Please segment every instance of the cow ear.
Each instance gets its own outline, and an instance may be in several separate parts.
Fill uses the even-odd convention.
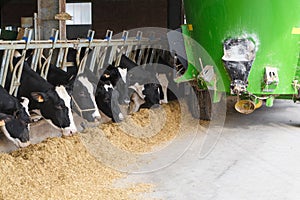
[[[65,88],[68,94],[71,95],[73,94],[74,83],[75,81],[75,76],[72,81],[71,79],[70,82],[67,84],[63,85]]]
[[[74,89],[73,85],[69,84],[68,85],[64,85],[65,88],[68,94],[71,95],[73,94],[73,87]]]
[[[5,121],[4,120],[0,120],[0,127],[3,126],[5,126]]]
[[[48,100],[48,95],[46,93],[40,92],[32,92],[31,95],[34,100],[40,103],[44,102]]]
[[[106,78],[110,78],[110,74],[106,73],[105,73],[102,75]]]

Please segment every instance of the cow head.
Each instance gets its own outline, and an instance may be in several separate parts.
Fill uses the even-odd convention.
[[[118,100],[120,104],[129,104],[130,102],[130,100],[128,88],[128,82],[127,69],[126,69],[119,67],[118,66],[118,70],[121,76],[121,79],[118,80],[115,87],[119,94]]]
[[[128,84],[127,79],[128,81],[127,74],[127,68],[123,68],[122,66],[116,67],[112,65],[109,65],[101,74],[100,80],[104,81],[105,82],[111,82],[113,86],[119,93],[119,95],[118,100],[119,104],[128,104],[130,103],[130,99],[128,93]]]
[[[143,107],[148,108],[155,108],[159,106],[160,102],[160,93],[161,93],[160,89],[159,84],[153,83],[149,83],[144,85],[144,90],[142,92],[145,97],[145,104],[143,104]]]
[[[27,124],[29,130],[29,123],[31,122],[30,117],[30,115],[28,111],[28,106],[29,102],[28,98],[22,97],[20,100],[20,101],[15,97],[11,95],[1,86],[0,87],[0,108],[1,112],[6,114],[14,116],[17,119],[21,120],[25,123]]]
[[[129,87],[130,88],[129,92],[130,90],[131,101],[129,109],[129,113],[137,112],[138,111],[140,107],[145,108],[155,108],[159,107],[160,101],[160,85],[156,83],[149,83],[142,85],[141,85],[137,83]]]
[[[62,130],[63,135],[69,135],[73,133],[77,132],[77,128],[76,128],[71,110],[71,97],[66,90],[64,86],[56,86],[55,89],[51,89],[46,92],[32,92],[31,95],[35,101],[39,102],[39,104],[40,110],[43,117],[54,126],[54,127]]]
[[[14,114],[16,118],[22,120],[29,125],[29,124],[31,121],[29,111],[29,107],[28,109],[29,103],[29,99],[25,97],[21,97],[20,103],[20,107],[19,105],[18,108],[15,112]]]
[[[89,122],[92,122],[99,121],[101,117],[96,103],[95,98],[96,85],[90,82],[87,76],[83,75],[79,75],[74,83],[73,94],[73,98],[74,104],[73,109],[77,114],[85,119]]]
[[[99,81],[95,95],[96,102],[99,109],[106,115],[110,118],[111,118],[113,122],[118,122],[123,121],[124,117],[121,111],[118,103],[119,95],[118,91],[114,89],[111,83],[109,82],[104,82],[100,80]]]
[[[151,82],[150,79],[151,81],[152,74],[141,67],[136,67],[128,71],[127,76],[127,81],[129,86],[133,85],[137,83],[141,85],[144,84]]]
[[[4,133],[6,137],[10,140],[18,147],[24,147],[29,145],[30,144],[29,137],[29,131],[27,127],[27,124],[23,121],[15,118],[14,116],[1,113],[0,114],[0,130]]]

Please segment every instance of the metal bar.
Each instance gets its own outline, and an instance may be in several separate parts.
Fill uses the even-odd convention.
[[[7,59],[9,56],[11,50],[5,50],[3,55],[2,60],[0,72],[0,78],[1,84],[4,88],[6,80],[6,76],[8,68],[9,59]]]
[[[33,30],[31,29],[25,29],[25,31],[24,35],[23,40],[25,40],[26,44],[25,48],[22,51],[22,56],[19,62],[14,66],[11,83],[9,93],[15,96],[17,96],[18,90],[19,87],[22,74],[24,62],[26,57],[26,52],[28,48],[27,48],[30,43],[30,42],[32,38]],[[15,54],[10,55],[13,57],[14,55]],[[18,67],[18,63],[20,63],[19,65]]]
[[[131,45],[127,45],[127,49],[125,54],[128,58],[133,48],[133,46]]]
[[[151,52],[151,46],[150,45],[146,47],[147,51],[146,49],[145,59],[144,57],[144,62],[141,64],[146,64],[148,60],[149,56]]]
[[[118,46],[112,46],[111,51],[109,53],[108,63],[111,64],[112,64],[115,58],[116,51]]]
[[[58,40],[58,30],[53,29],[49,40],[35,40],[31,41],[32,30],[26,30],[26,34],[24,40],[12,41],[0,41],[0,50],[4,50],[4,54],[2,60],[0,74],[0,82],[3,86],[5,84],[7,71],[11,62],[12,64],[13,52],[16,50],[21,50],[24,52],[29,49],[34,51],[31,68],[36,70],[38,65],[40,67],[43,77],[46,78],[51,60],[53,56],[53,52],[56,48],[60,53],[57,59],[58,65],[56,66],[64,65],[66,58],[66,50],[69,48],[74,48],[79,50],[82,48],[86,48],[84,59],[78,62],[85,66],[87,59],[87,55],[92,48],[93,52],[89,65],[89,67],[92,71],[96,72],[103,68],[104,63],[110,62],[111,64],[114,59],[118,63],[122,54],[132,57],[133,61],[136,57],[136,50],[142,48],[138,57],[138,63],[141,64],[147,62],[150,56],[150,62],[152,62],[156,56],[155,46],[159,47],[161,42],[160,39],[151,38],[151,39],[142,37],[142,32],[137,33],[136,37],[128,38],[128,32],[124,31],[121,39],[112,39],[112,31],[107,31],[106,37],[104,40],[100,39],[94,39],[94,31],[89,30],[87,39],[75,40]],[[15,78],[12,84],[13,87],[19,81],[21,70],[16,69],[11,64],[12,70],[15,70]],[[42,64],[43,54],[48,51],[48,55],[44,64]],[[18,67],[22,69],[25,57],[22,57],[22,60]],[[17,94],[17,88],[13,91]],[[149,50],[153,47],[152,51]]]
[[[89,64],[89,69],[93,72],[94,72],[97,59],[97,54],[99,57],[100,53],[101,47],[95,47],[92,52],[91,60]]]
[[[62,59],[62,58],[64,55],[65,49],[67,48],[59,48],[59,51],[56,62],[56,66],[60,66]]]
[[[65,48],[64,51],[64,53],[62,59],[60,63],[61,64],[57,66],[58,68],[58,66],[61,68],[59,69],[65,70],[66,68],[67,57],[69,48]]]
[[[43,49],[40,49],[40,51],[38,57],[38,66],[41,71],[43,64],[43,59],[47,60],[46,59],[45,56],[43,54]]]
[[[92,42],[93,42],[95,31],[89,30],[87,36],[87,40],[89,41],[89,45],[90,46],[86,47],[83,58],[82,59],[79,66],[78,73],[82,73],[83,72],[86,65],[86,63],[89,51],[91,47]]]
[[[128,56],[131,60],[135,61],[136,53],[137,53],[138,45],[134,45],[132,48],[132,49]]]
[[[152,48],[151,54],[150,58],[149,63],[153,63],[154,57],[156,53],[156,49],[154,48]]]
[[[9,94],[16,96],[17,96],[17,89],[20,84],[21,72],[22,74],[23,66],[26,54],[26,50],[25,48],[22,52],[22,55],[20,59],[16,65],[14,66],[13,67],[12,76],[9,90]],[[14,54],[11,54],[11,60],[13,56],[14,58]]]
[[[140,65],[142,64],[142,61],[145,57],[144,53],[145,55],[145,50],[147,46],[143,45],[140,46],[139,56],[138,54],[137,64]]]
[[[36,13],[34,13],[34,39],[36,40],[40,40],[39,32],[38,19],[38,14]]]
[[[48,80],[47,79],[48,72],[52,57],[54,50],[56,47],[56,45],[58,37],[58,33],[59,31],[55,29],[52,29],[50,39],[52,46],[53,47],[49,48],[48,56],[41,68],[41,75],[44,79]],[[59,59],[58,57],[57,60],[59,62]],[[58,63],[56,66],[58,66],[59,63]]]
[[[42,49],[35,49],[33,53],[32,58],[31,68],[35,71],[37,70],[37,67],[39,59],[41,52]]]
[[[48,56],[43,65],[41,69],[41,74],[40,74],[43,78],[47,80],[47,76],[48,74],[49,68],[51,61],[51,60],[53,53],[54,49],[50,49],[49,52]]]
[[[0,50],[13,49],[24,49],[27,45],[25,43],[10,41],[12,42],[8,43],[1,41],[0,44]],[[63,42],[57,41],[57,43],[54,48],[74,48],[74,47],[76,43],[78,47],[87,47],[89,46],[89,42],[82,42],[78,43],[78,41],[73,42],[67,41],[69,42]],[[103,46],[117,46],[122,45],[125,43],[124,42],[119,40],[115,40],[111,41],[108,44],[106,40],[102,40],[98,41],[95,41],[92,43],[90,45],[91,48],[99,46],[105,47]],[[28,50],[29,49],[42,48],[48,49],[52,48],[53,43],[49,40],[50,41],[42,41],[38,43],[36,42],[38,41],[34,41],[27,46]],[[142,44],[146,45],[150,43],[146,41],[140,41],[140,42],[132,40],[127,42],[128,45],[137,45]]]
[[[99,56],[99,60],[98,64],[97,69],[97,75],[99,75],[98,73],[100,73],[100,70],[103,69],[104,65],[104,63],[108,49],[109,48],[105,47],[101,49],[103,49],[103,50]]]

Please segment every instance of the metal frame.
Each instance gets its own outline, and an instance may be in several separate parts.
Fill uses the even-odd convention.
[[[41,72],[41,76],[46,79],[50,63],[56,63],[56,66],[65,69],[69,66],[74,66],[74,63],[70,63],[66,62],[66,58],[69,48],[73,48],[77,50],[76,61],[76,66],[79,66],[79,73],[83,72],[87,59],[90,50],[93,50],[90,62],[89,67],[97,76],[106,63],[111,64],[114,62],[118,65],[122,54],[125,54],[140,65],[145,64],[150,57],[150,62],[154,61],[157,54],[155,49],[159,49],[161,45],[161,39],[156,39],[152,36],[149,38],[142,37],[143,33],[139,31],[135,37],[128,37],[128,31],[124,31],[120,39],[112,39],[113,32],[109,30],[107,31],[105,39],[94,39],[95,31],[89,30],[86,39],[70,40],[58,40],[58,30],[53,29],[52,34],[49,40],[31,40],[32,33],[32,29],[26,29],[25,34],[22,40],[14,41],[0,41],[0,51],[3,51],[2,61],[0,67],[0,84],[4,87],[8,70],[12,72],[13,76],[10,85],[9,93],[16,96],[20,82],[24,62],[26,59],[26,52],[29,50],[33,51],[31,68],[36,71],[39,66]],[[21,51],[21,58],[17,64],[13,65],[12,59],[16,50]],[[80,60],[80,55],[82,48],[85,48],[84,56]],[[60,52],[55,56],[55,51]],[[44,63],[41,59],[45,59]]]

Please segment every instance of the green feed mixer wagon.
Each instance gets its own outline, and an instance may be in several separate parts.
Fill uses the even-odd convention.
[[[177,82],[191,81],[195,83],[198,91],[202,92],[212,87],[212,90],[226,92],[227,95],[236,96],[236,102],[235,107],[237,111],[246,114],[251,113],[265,101],[266,106],[272,107],[274,99],[291,99],[296,101],[300,99],[299,89],[300,87],[299,46],[300,38],[300,0],[253,0],[249,1],[245,0],[184,0],[184,5],[187,24],[182,26],[183,33],[197,42],[209,54],[209,60],[206,55],[202,58],[195,54],[194,47],[185,40],[185,47],[188,60],[188,67],[185,73],[181,77],[177,78]],[[218,78],[213,88],[209,79],[205,78],[205,72],[210,71],[209,67],[213,68]],[[212,102],[218,102],[218,95],[212,95]],[[210,118],[204,115],[203,118]]]

